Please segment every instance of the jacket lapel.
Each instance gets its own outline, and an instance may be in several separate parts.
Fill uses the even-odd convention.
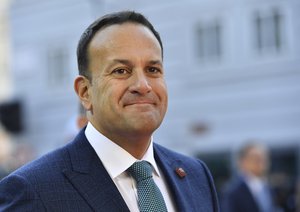
[[[242,176],[239,180],[240,180],[240,190],[241,190],[240,192],[241,196],[245,197],[242,199],[247,200],[244,204],[246,205],[247,203],[247,208],[252,208],[251,211],[259,211],[259,207],[255,199],[254,198],[253,194],[251,193],[250,189],[243,178]]]
[[[191,192],[191,188],[188,180],[188,176],[180,176],[180,173],[176,172],[177,168],[182,168],[182,170],[186,170],[186,168],[181,161],[175,158],[172,158],[168,153],[168,155],[164,153],[163,149],[158,146],[160,145],[155,144],[154,146],[155,158],[167,181],[169,189],[170,189],[172,194],[173,194],[173,200],[176,205],[178,211],[184,212],[185,211],[194,211],[193,208],[196,208],[192,205],[191,204],[193,199],[194,199]]]
[[[68,179],[90,206],[94,211],[129,211],[128,207],[122,197],[114,183],[105,169],[103,165],[84,135],[83,129],[75,139],[72,144],[69,145],[69,151],[72,167],[72,169],[63,170],[63,172]]]

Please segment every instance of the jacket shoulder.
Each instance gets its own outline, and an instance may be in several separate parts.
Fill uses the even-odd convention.
[[[45,211],[45,207],[44,200],[41,195],[46,192],[51,190],[51,188],[60,189],[63,181],[63,174],[61,170],[65,165],[68,157],[66,155],[67,153],[66,148],[61,148],[45,155],[21,167],[4,178],[0,182],[0,211]]]

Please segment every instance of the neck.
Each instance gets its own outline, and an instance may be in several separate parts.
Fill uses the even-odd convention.
[[[112,141],[124,149],[134,157],[138,159],[142,159],[146,152],[150,144],[151,140],[151,136],[144,136],[146,137],[136,136],[137,135],[130,137],[123,138],[125,137],[120,137],[120,139],[116,138],[110,138]]]
[[[134,157],[138,159],[142,158],[146,152],[150,144],[152,134],[143,134],[138,132],[130,133],[119,134],[115,133],[104,133],[100,132],[107,137],[113,142],[120,146]]]
[[[98,128],[93,125],[99,132],[121,147],[129,153],[134,157],[138,159],[142,158],[146,152],[149,146],[151,141],[151,137],[153,132],[136,130],[137,131],[117,131],[119,132],[113,131],[107,131],[103,129]]]

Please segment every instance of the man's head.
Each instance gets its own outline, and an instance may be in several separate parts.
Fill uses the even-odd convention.
[[[140,24],[148,28],[153,34],[156,38],[160,45],[163,56],[163,45],[159,33],[155,29],[151,23],[141,14],[133,11],[120,11],[122,12],[111,13],[99,18],[90,25],[87,28],[82,35],[78,44],[77,51],[77,60],[78,64],[79,74],[84,76],[90,79],[89,64],[88,47],[91,41],[97,32],[109,26],[118,24],[120,25],[129,22],[133,23]]]
[[[268,151],[267,150],[263,145],[256,143],[252,142],[254,143],[249,143],[242,147],[239,152],[238,156],[239,162],[239,166],[242,172],[258,177],[261,177],[265,175],[269,167]]]
[[[164,73],[162,61],[162,45],[158,34],[147,19],[140,14],[133,12],[122,12],[104,16],[95,22],[84,32],[78,46],[78,63],[80,75],[76,78],[74,86],[77,93],[83,105],[88,112],[87,116],[89,120],[99,131],[112,140],[120,140],[120,138],[129,138],[134,139],[140,137],[149,137],[153,132],[161,123],[166,111],[167,105],[167,91],[164,79]]]

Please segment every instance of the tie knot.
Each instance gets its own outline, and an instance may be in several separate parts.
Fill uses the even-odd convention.
[[[137,183],[141,181],[152,177],[152,168],[151,164],[150,164],[146,161],[137,161],[139,162],[135,162],[132,166],[128,168],[128,171],[136,181]]]

